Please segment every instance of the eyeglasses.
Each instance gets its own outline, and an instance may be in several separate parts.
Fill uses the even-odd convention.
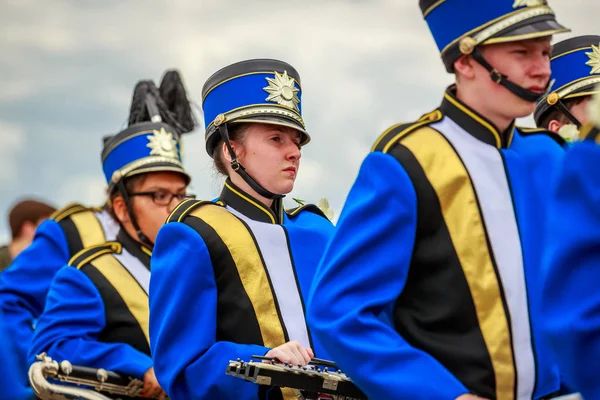
[[[165,206],[171,204],[174,197],[180,202],[186,199],[194,199],[197,197],[192,194],[185,194],[179,193],[175,194],[165,190],[158,190],[156,191],[140,192],[128,193],[129,196],[147,196],[151,197],[154,203],[158,205]]]

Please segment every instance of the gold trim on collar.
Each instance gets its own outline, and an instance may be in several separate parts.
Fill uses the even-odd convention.
[[[226,182],[225,181],[225,186],[231,191],[237,195],[253,205],[268,215],[274,225],[275,224],[277,223],[274,218],[271,212],[268,211],[268,209],[250,198],[239,192]]]
[[[496,129],[488,122],[483,119],[475,113],[457,101],[451,96],[446,92],[443,97],[450,102],[456,107],[486,128],[493,134],[496,140],[496,147],[500,148],[502,143],[500,135]]]

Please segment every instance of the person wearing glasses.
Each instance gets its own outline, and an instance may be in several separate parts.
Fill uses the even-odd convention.
[[[302,148],[309,140],[301,114],[301,88],[299,75],[291,65],[277,60],[260,59],[243,61],[223,68],[209,78],[203,88],[203,107],[206,124],[206,150],[213,159],[217,170],[227,177],[217,202],[184,201],[171,215],[159,233],[152,262],[150,305],[151,347],[158,379],[169,396],[176,399],[298,399],[290,389],[264,387],[224,374],[229,361],[239,358],[248,361],[255,355],[270,357],[296,365],[305,365],[313,357],[328,358],[313,338],[305,320],[305,301],[317,264],[334,229],[333,225],[315,205],[308,205],[292,210],[284,210],[283,197],[292,191],[299,168]]]
[[[140,395],[145,398],[164,397],[154,374],[148,335],[148,289],[150,277],[150,258],[158,230],[178,203],[187,198],[186,191],[190,178],[181,163],[179,133],[174,127],[160,121],[160,111],[163,101],[157,94],[157,89],[151,81],[142,81],[137,86],[133,97],[129,127],[105,141],[102,157],[103,167],[109,190],[111,213],[120,226],[115,240],[82,250],[69,261],[68,266],[59,270],[51,284],[44,312],[40,318],[30,347],[29,358],[32,363],[36,356],[44,352],[54,360],[69,360],[72,364],[115,371],[144,381],[144,387]]]
[[[58,210],[37,228],[32,244],[15,258],[10,266],[0,274],[0,311],[3,315],[2,325],[7,337],[10,341],[19,365],[19,375],[22,385],[28,385],[27,367],[27,353],[37,321],[44,309],[49,287],[56,272],[68,263],[69,259],[84,248],[114,240],[119,227],[117,223],[112,217],[107,203],[101,207],[90,207],[73,203]],[[170,70],[164,74],[159,88],[161,103],[159,110],[163,120],[183,134],[194,130],[194,122],[184,86],[180,74],[175,70]],[[133,114],[132,118],[140,118]]]

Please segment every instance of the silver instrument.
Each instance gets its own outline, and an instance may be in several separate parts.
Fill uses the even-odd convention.
[[[77,399],[100,400],[112,400],[101,393],[128,397],[137,397],[142,390],[143,382],[138,379],[133,379],[114,372],[103,369],[96,369],[84,367],[74,366],[68,361],[63,361],[59,363],[43,353],[36,356],[37,362],[33,363],[29,370],[29,381],[36,395],[43,400],[62,400]],[[51,384],[48,379],[60,382]]]

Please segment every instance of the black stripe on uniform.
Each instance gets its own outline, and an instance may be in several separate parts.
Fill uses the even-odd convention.
[[[106,322],[105,327],[99,336],[99,341],[107,343],[125,343],[130,345],[139,351],[149,356],[151,355],[149,345],[143,331],[138,322],[129,309],[123,299],[117,291],[104,276],[92,264],[88,264],[79,269],[83,272],[90,278],[98,290],[104,303],[105,314]]]
[[[467,281],[442,214],[440,202],[433,187],[429,182],[423,169],[413,154],[399,143],[388,152],[401,163],[412,181],[418,201],[416,238],[410,267],[404,289],[396,301],[394,315],[396,329],[411,345],[428,353],[443,365],[473,393],[488,398],[495,398],[495,379],[493,365],[480,329],[476,310]]]
[[[185,218],[184,223],[196,231],[202,238],[209,252],[215,275],[215,280],[217,288],[217,324],[216,341],[228,341],[236,343],[264,345],[258,321],[252,304],[244,288],[235,264],[227,247],[213,228],[200,219],[192,216]],[[244,327],[243,331],[238,327]]]

